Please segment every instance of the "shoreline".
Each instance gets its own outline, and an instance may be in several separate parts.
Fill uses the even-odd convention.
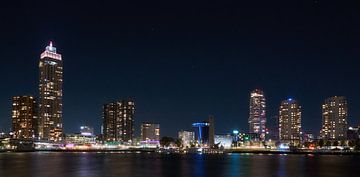
[[[280,154],[288,155],[286,154],[295,155],[360,155],[360,152],[351,152],[329,151],[280,151],[248,150],[224,150],[223,152],[219,153],[202,153],[207,155],[224,154]],[[27,153],[38,152],[53,152],[74,153],[88,152],[93,153],[120,153],[118,152],[127,153],[157,153],[155,149],[105,149],[107,150],[101,149],[102,150],[97,149],[93,150],[67,150],[58,149],[54,150],[0,150],[0,154],[3,153],[24,153],[29,152]],[[198,154],[196,153],[160,153],[158,154]]]

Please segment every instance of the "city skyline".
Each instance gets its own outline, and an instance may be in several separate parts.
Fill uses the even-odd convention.
[[[32,95],[37,97],[38,57],[51,39],[64,58],[64,86],[63,109],[64,133],[76,132],[79,126],[85,124],[94,126],[96,134],[100,132],[102,105],[110,100],[128,98],[133,99],[137,105],[135,129],[144,121],[159,122],[162,126],[162,134],[176,137],[176,132],[180,129],[191,129],[191,123],[210,114],[216,116],[216,133],[223,134],[235,129],[248,132],[249,100],[249,92],[257,87],[266,93],[268,119],[277,115],[279,102],[290,97],[299,100],[302,106],[302,124],[305,131],[319,134],[322,122],[322,106],[324,99],[337,95],[348,97],[348,126],[357,126],[360,116],[360,85],[356,76],[360,74],[356,62],[359,57],[357,39],[357,32],[360,26],[354,19],[360,15],[350,13],[352,7],[342,3],[308,3],[266,4],[269,9],[249,3],[228,7],[226,3],[201,5],[196,3],[191,7],[178,6],[167,10],[151,5],[157,12],[144,8],[127,8],[131,3],[125,6],[113,4],[79,3],[58,5],[56,9],[51,2],[39,5],[19,6],[17,11],[1,7],[0,15],[6,19],[0,33],[5,35],[0,42],[2,62],[0,72],[1,85],[0,102],[0,130],[9,131],[11,118],[11,97],[18,95]],[[52,9],[51,15],[46,15],[41,11],[32,11],[28,9]],[[65,11],[70,15],[66,16],[59,15]],[[81,13],[77,11],[80,7],[85,10]],[[278,9],[275,13],[271,9]],[[100,9],[94,12],[95,7]],[[137,137],[140,131],[136,130]]]
[[[360,2],[309,0],[250,1],[246,0],[147,1],[84,0],[68,1],[53,0],[23,1],[2,1],[0,10],[0,177],[61,177],[65,176],[76,177],[174,177],[178,176],[195,177],[351,177],[359,173],[360,153],[360,32]]]
[[[257,129],[252,124],[254,123],[250,123],[250,119],[254,119],[252,116],[254,111],[257,112],[253,109],[261,109],[261,113],[259,114],[265,114],[260,116],[265,117],[261,119],[264,119],[265,125],[263,124],[261,125],[263,128],[266,127],[266,117],[265,113],[267,110],[265,100],[264,93],[260,88],[256,88],[248,93],[250,93],[250,97],[249,95],[250,100],[249,104],[250,108],[249,110],[250,118],[248,118],[250,128],[246,129],[239,129],[243,132],[248,132],[253,133],[257,132],[251,129],[252,125],[254,128],[252,129]],[[61,76],[56,76],[59,77],[62,84],[62,59],[60,54],[56,53],[56,49],[53,45],[52,41],[50,41],[48,46],[47,46],[45,51],[41,54],[40,64],[40,73],[43,73],[44,73],[44,61],[41,61],[45,58],[52,60],[60,61],[61,62],[60,67],[60,74]],[[40,84],[39,89],[41,92],[39,93],[42,93],[42,85],[46,85],[43,83],[41,83],[44,77],[46,77],[41,74],[40,77]],[[219,134],[222,134],[231,133],[232,129],[227,129],[229,130],[222,130],[214,133],[222,132]],[[91,125],[100,128],[100,134],[102,131],[104,124],[99,126],[95,125]],[[136,136],[140,136],[139,135],[138,131],[131,130],[134,131],[130,134],[134,134],[131,136],[135,136],[135,132],[136,132]],[[39,111],[39,120],[38,124],[40,125],[41,124],[41,114]],[[313,133],[320,136],[321,132],[317,134],[316,129]],[[307,129],[302,128],[300,131],[302,132]],[[188,127],[184,127],[184,129],[192,129],[187,126]],[[61,127],[61,132],[58,136],[63,133],[62,132],[62,124]],[[40,126],[38,131],[41,132],[41,126]],[[110,99],[108,100],[117,100],[114,98]],[[60,95],[62,96],[61,86],[60,89],[61,94]],[[114,104],[117,102],[109,102]],[[292,101],[292,98],[287,99]],[[41,108],[41,103],[38,109]],[[31,96],[32,96],[37,94],[31,94]],[[41,100],[41,97],[37,99]],[[274,122],[270,123],[274,125]],[[262,136],[260,132],[260,137]],[[133,137],[129,139],[130,141]],[[56,73],[54,70],[54,74]],[[334,96],[335,98],[338,96]],[[61,103],[60,101],[60,104],[62,107]],[[258,128],[260,129],[260,125]],[[67,132],[65,133],[69,133],[71,132]],[[51,76],[46,76],[49,77]],[[130,128],[133,129],[135,128]],[[321,127],[320,130],[322,129]]]

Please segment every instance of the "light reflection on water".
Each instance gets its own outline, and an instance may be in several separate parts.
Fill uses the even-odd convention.
[[[149,153],[132,154],[124,153],[38,153],[0,153],[0,177],[62,177],[66,176],[73,177],[178,177],[219,177],[223,176],[230,177],[352,177],[358,175],[360,171],[360,160],[359,156],[336,156],[326,155],[322,156],[314,155],[270,155],[264,154],[260,155],[250,154],[231,154],[215,155],[195,154],[183,155],[179,154],[169,155],[164,155]]]

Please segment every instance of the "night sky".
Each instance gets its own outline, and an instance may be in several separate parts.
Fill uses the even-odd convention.
[[[133,99],[136,104],[136,134],[139,134],[140,123],[144,121],[160,123],[162,135],[176,136],[178,130],[191,128],[191,123],[205,119],[211,114],[215,116],[215,133],[227,133],[234,129],[248,131],[249,92],[257,87],[265,91],[267,102],[267,114],[268,122],[275,121],[271,117],[277,115],[280,101],[291,97],[301,102],[303,115],[302,126],[304,131],[318,134],[321,126],[321,105],[326,97],[338,95],[347,97],[349,106],[349,125],[360,125],[360,63],[360,5],[343,1],[333,2],[324,0],[262,1],[134,1],[75,1],[66,3],[56,0],[9,3],[11,1],[1,2],[0,10],[0,129],[8,131],[10,127],[11,115],[11,97],[15,95],[38,95],[38,64],[41,53],[51,40],[63,56],[64,72],[63,120],[65,133],[78,132],[80,125],[87,124],[95,127],[96,132],[100,132],[102,105],[114,99]]]

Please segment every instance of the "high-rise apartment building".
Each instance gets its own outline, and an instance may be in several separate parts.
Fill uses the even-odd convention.
[[[115,141],[127,143],[131,143],[133,139],[134,135],[134,119],[135,105],[133,101],[127,100],[123,100],[119,101],[116,101],[108,103],[103,106],[103,141]]]
[[[297,145],[300,143],[301,137],[301,107],[298,102],[298,101],[292,99],[288,99],[281,102],[280,108],[279,111],[279,137],[281,142],[290,143],[293,145]]]
[[[33,96],[14,96],[12,99],[12,131],[13,135],[12,137],[16,139],[32,139],[36,137],[37,131],[36,107],[36,102]]]
[[[347,117],[348,113],[347,102],[346,98],[342,96],[335,96],[333,97],[327,98],[322,106],[322,128],[320,132],[320,138],[324,139],[333,140],[342,140],[346,139],[348,127],[347,126]]]
[[[250,93],[249,120],[248,119],[249,125],[249,132],[251,133],[255,133],[259,134],[260,140],[265,140],[266,130],[266,101],[263,90],[256,89]]]
[[[42,139],[52,141],[61,141],[63,132],[62,115],[62,103],[63,89],[62,91],[63,83],[63,64],[61,55],[57,52],[55,48],[50,41],[49,47],[48,45],[40,57],[39,68],[40,73],[39,88],[39,137]]]

